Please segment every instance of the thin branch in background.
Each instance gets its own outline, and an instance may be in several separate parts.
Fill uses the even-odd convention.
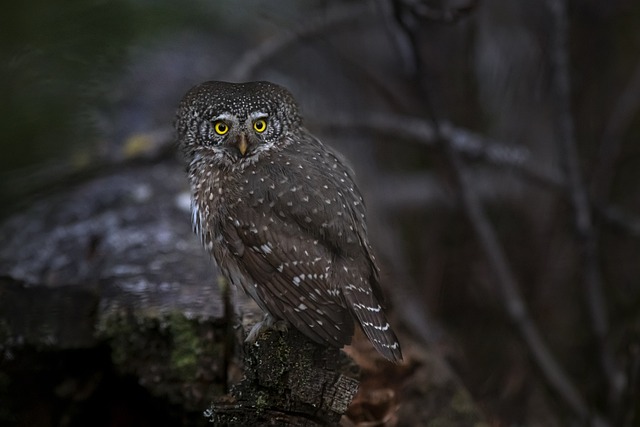
[[[621,152],[623,137],[631,124],[640,107],[640,61],[638,61],[629,83],[625,86],[613,108],[605,127],[597,156],[591,183],[592,194],[596,202],[603,203],[607,201],[614,176],[614,169]]]
[[[440,126],[443,137],[449,141],[457,152],[466,158],[483,161],[491,165],[506,167],[511,172],[529,182],[551,190],[563,191],[568,187],[559,174],[546,172],[538,165],[533,163],[527,148],[494,140],[466,129],[454,126],[442,121]],[[358,117],[336,114],[332,119],[314,121],[313,125],[333,131],[364,131],[380,136],[387,135],[395,139],[404,139],[433,147],[436,142],[433,127],[428,121],[414,117],[388,113],[372,113]],[[636,239],[640,238],[640,218],[618,207],[605,204],[593,207],[600,220],[608,226],[621,231]],[[415,204],[423,204],[432,198],[417,194],[418,199]]]
[[[575,224],[578,242],[581,246],[585,296],[592,326],[597,342],[601,367],[608,386],[608,401],[612,408],[617,407],[625,385],[624,373],[617,367],[608,337],[609,329],[608,317],[599,263],[597,238],[593,226],[589,201],[581,175],[576,144],[573,117],[570,104],[570,86],[568,48],[568,19],[565,0],[550,0],[549,5],[554,21],[554,28],[552,32],[552,61],[555,67],[554,74],[554,86],[559,129],[558,144],[560,159],[566,175],[571,202],[575,216]]]
[[[482,207],[474,186],[474,178],[468,171],[458,153],[452,147],[451,142],[443,138],[442,144],[450,165],[456,177],[464,210],[475,232],[493,271],[496,276],[496,281],[500,289],[507,314],[516,327],[531,353],[534,360],[550,385],[578,417],[582,421],[588,420],[590,416],[588,407],[576,388],[548,348],[527,309],[514,274],[511,269],[494,230]],[[595,425],[607,425],[603,422],[595,419],[590,421]]]
[[[235,64],[226,78],[231,81],[244,81],[249,80],[255,70],[268,61],[291,46],[303,40],[343,25],[347,25],[371,15],[371,9],[366,3],[332,9],[323,15],[308,21],[294,30],[282,33],[275,37],[269,39],[244,54]]]
[[[443,186],[441,177],[435,172],[386,173],[381,172],[378,177],[379,183],[372,190],[371,198],[375,200],[379,209],[387,212],[391,215],[403,212],[427,212],[440,209],[455,211],[460,209],[459,199]],[[483,203],[497,204],[522,198],[522,191],[518,186],[504,185],[504,177],[499,174],[488,173],[486,174],[476,174],[474,178],[475,188],[479,198]]]
[[[590,420],[593,425],[608,425],[596,417],[591,417],[588,407],[578,391],[546,345],[527,310],[517,282],[494,230],[482,207],[479,197],[474,188],[474,179],[451,142],[445,136],[429,100],[428,92],[420,82],[420,69],[414,77],[415,83],[421,90],[424,96],[425,103],[429,108],[435,139],[444,152],[458,184],[463,209],[483,249],[496,278],[507,313],[519,332],[530,351],[535,362],[541,370],[550,386],[555,390],[582,422]],[[421,64],[419,52],[415,43],[412,50],[417,64]],[[410,28],[400,25],[402,31],[412,32]]]
[[[387,112],[383,113],[369,113],[365,115],[351,116],[337,114],[326,120],[315,121],[314,124],[333,130],[340,129],[369,131],[376,134],[393,136],[395,139],[402,138],[419,142],[431,146],[435,146],[436,136],[433,125],[428,121],[411,116]],[[467,157],[475,159],[482,159],[492,164],[502,164],[515,167],[521,166],[528,160],[530,153],[527,148],[515,145],[510,145],[489,139],[466,129],[443,122],[440,126],[440,132],[450,138],[455,149]]]
[[[514,172],[541,186],[556,189],[564,187],[561,177],[557,174],[547,172],[531,162],[530,152],[526,147],[500,142],[471,131],[443,121],[440,125],[440,131],[443,136],[452,143],[454,149],[467,158],[474,160],[480,160],[492,165],[508,168]],[[349,116],[336,114],[329,120],[322,120],[316,121],[312,124],[332,130],[360,130],[379,135],[388,135],[395,139],[404,139],[434,147],[436,143],[436,135],[431,122],[415,117],[388,112],[384,113],[371,113],[364,116]]]
[[[399,58],[403,65],[404,71],[408,74],[415,74],[417,67],[414,56],[412,53],[413,50],[411,40],[409,40],[406,32],[400,31],[396,27],[398,26],[397,15],[399,5],[395,2],[391,2],[387,0],[376,0],[376,5],[390,40],[395,49],[395,53]]]
[[[407,211],[430,211],[440,208],[455,209],[456,202],[450,193],[446,191],[440,179],[435,173],[431,172],[391,173],[381,171],[377,178],[378,183],[371,191],[371,198],[377,210],[390,216]]]

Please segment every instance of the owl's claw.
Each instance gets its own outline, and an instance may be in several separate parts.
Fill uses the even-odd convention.
[[[288,328],[288,323],[284,320],[277,320],[269,314],[265,314],[263,320],[258,322],[253,326],[244,342],[250,343],[254,343],[262,332],[271,329],[281,332],[287,332]]]

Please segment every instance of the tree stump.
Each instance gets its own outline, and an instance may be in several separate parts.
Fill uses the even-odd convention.
[[[242,426],[280,425],[285,426],[318,426],[337,425],[350,404],[358,389],[358,369],[348,357],[338,349],[318,345],[291,328],[288,332],[268,331],[262,333],[255,343],[245,343],[243,347],[244,377],[238,384],[232,387],[230,396],[214,402],[206,414],[215,425]]]

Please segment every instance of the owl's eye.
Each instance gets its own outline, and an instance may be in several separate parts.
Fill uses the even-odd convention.
[[[225,135],[229,130],[229,126],[225,123],[221,121],[219,121],[214,124],[214,128],[215,132],[219,135]]]
[[[253,127],[256,132],[261,133],[265,131],[267,127],[267,123],[266,120],[262,119],[258,119],[253,123]]]

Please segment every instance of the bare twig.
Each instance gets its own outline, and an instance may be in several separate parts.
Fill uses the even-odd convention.
[[[434,172],[396,173],[380,172],[377,178],[378,183],[372,191],[372,196],[378,206],[378,210],[384,210],[391,214],[406,211],[427,211],[440,208],[452,210],[460,208],[458,199],[448,191],[442,183],[442,179]],[[477,174],[474,178],[476,191],[483,202],[495,202],[513,200],[522,197],[522,192],[519,186],[504,185],[504,177],[498,173]]]
[[[454,145],[451,133],[447,134],[447,127],[440,125],[432,108],[430,109],[435,139],[446,155],[459,188],[463,208],[487,257],[488,261],[496,276],[498,286],[508,314],[531,352],[533,359],[541,370],[550,385],[583,422],[591,419],[587,405],[565,372],[547,347],[527,310],[517,282],[494,230],[482,207],[479,197],[474,188],[474,178],[465,166]],[[420,56],[414,44],[414,55],[418,64]],[[417,87],[423,87],[417,73],[415,80]],[[423,88],[426,104],[431,105],[428,101],[428,92]],[[601,424],[599,420],[592,419],[593,424]],[[404,31],[411,32],[409,28],[403,27]]]
[[[548,188],[563,188],[563,183],[560,176],[543,171],[540,167],[531,162],[530,153],[526,147],[500,142],[463,128],[457,127],[447,122],[440,122],[440,131],[443,136],[450,141],[454,149],[467,158],[475,160],[481,160],[494,165],[504,167],[527,178],[531,181]],[[361,130],[381,135],[388,135],[396,139],[404,139],[432,146],[436,145],[436,134],[430,121],[414,117],[388,112],[386,113],[371,113],[364,116],[343,116],[336,114],[331,119],[317,121],[313,124],[332,130]]]
[[[415,73],[417,65],[413,53],[412,43],[406,32],[400,31],[396,28],[398,24],[396,15],[397,11],[397,3],[393,3],[387,0],[376,0],[375,3],[378,9],[390,40],[394,47],[396,54],[403,63],[404,71],[410,74]]]
[[[360,129],[381,134],[391,135],[395,138],[404,138],[418,141],[425,144],[435,146],[436,140],[436,133],[432,124],[428,121],[419,118],[386,112],[387,113],[372,113],[359,117],[335,115],[330,119],[313,123],[331,129]],[[482,159],[494,164],[502,164],[510,166],[520,166],[529,159],[529,150],[525,147],[504,144],[490,139],[463,128],[456,127],[443,121],[440,125],[440,132],[452,141],[454,148],[466,156],[473,158]]]
[[[455,150],[466,158],[483,161],[490,164],[503,167],[523,178],[544,188],[556,191],[566,191],[567,185],[559,174],[549,173],[532,161],[527,148],[494,140],[460,127],[454,126],[446,122],[441,122],[442,133],[445,139],[449,140]],[[413,117],[390,113],[371,113],[367,115],[355,117],[337,114],[331,119],[314,121],[313,125],[333,131],[364,131],[379,135],[388,135],[396,140],[402,139],[435,147],[436,140],[433,127],[429,121]],[[640,238],[640,218],[616,206],[604,204],[593,207],[603,223],[610,227],[621,230],[635,238]],[[413,192],[415,199],[411,205],[424,205],[441,198],[433,191],[429,194]],[[428,188],[434,188],[431,184]]]
[[[463,206],[466,214],[473,228],[495,274],[508,315],[515,325],[532,354],[534,360],[551,386],[581,420],[587,420],[589,416],[589,411],[586,404],[543,340],[526,307],[516,279],[507,261],[506,257],[493,228],[482,207],[474,186],[474,180],[464,165],[459,155],[452,147],[450,142],[443,138],[443,145],[449,161],[457,179]]]
[[[608,337],[609,329],[608,318],[599,263],[597,238],[593,227],[590,206],[586,190],[581,177],[574,128],[573,117],[570,104],[570,88],[569,63],[567,47],[568,21],[565,0],[549,0],[549,4],[554,20],[554,29],[552,39],[552,52],[553,56],[555,85],[556,106],[558,114],[558,145],[561,162],[565,171],[575,218],[575,224],[578,240],[581,247],[586,301],[592,326],[598,345],[601,366],[608,386],[608,398],[611,405],[616,406],[625,386],[625,377],[616,365]]]
[[[331,9],[324,15],[315,18],[307,22],[292,31],[284,32],[274,37],[267,40],[256,47],[246,52],[235,64],[232,68],[227,78],[232,81],[243,81],[248,80],[257,68],[288,48],[302,40],[306,39],[342,25],[350,24],[357,20],[370,15],[372,9],[366,4],[355,4],[357,5]]]

